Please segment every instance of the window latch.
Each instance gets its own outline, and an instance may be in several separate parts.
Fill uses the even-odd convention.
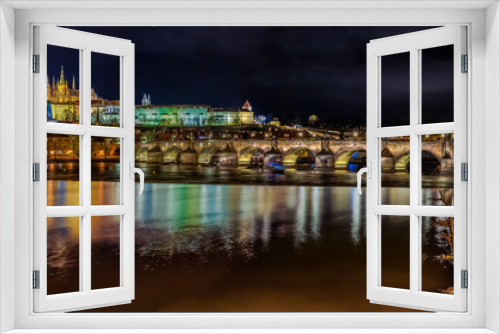
[[[134,167],[134,163],[132,160],[129,164],[129,175],[131,179],[135,179],[135,173],[139,174],[140,180],[140,186],[139,195],[142,195],[144,188],[144,173],[141,169],[137,168]]]
[[[362,195],[361,183],[362,175],[362,174],[366,173],[367,174],[367,178],[371,178],[371,162],[367,162],[367,167],[361,168],[357,173],[357,188],[360,195]]]

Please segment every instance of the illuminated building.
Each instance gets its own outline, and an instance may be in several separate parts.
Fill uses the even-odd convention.
[[[253,116],[252,107],[247,99],[242,108],[212,108],[206,105],[152,105],[151,96],[144,94],[141,105],[135,107],[135,125],[148,126],[236,126],[253,124]],[[65,75],[62,65],[59,79],[52,78],[52,85],[47,77],[47,122],[79,123],[79,106],[80,92],[76,85],[75,77],[73,76],[71,87]],[[113,101],[102,98],[92,88],[91,93],[91,125],[120,126],[120,100]]]
[[[274,117],[270,123],[270,125],[277,126],[281,126],[281,123],[277,117]]]
[[[64,66],[61,66],[61,71],[59,79],[52,78],[52,84],[47,76],[47,120],[49,121],[66,122],[71,123],[79,121],[79,99],[80,93],[76,86],[75,78],[73,75],[71,89],[64,73]],[[91,93],[92,108],[97,112],[97,104],[103,106],[111,101],[105,100],[98,96],[92,88]]]
[[[242,108],[215,108],[205,105],[152,105],[150,97],[144,94],[141,106],[136,106],[135,113],[135,121],[137,125],[150,126],[231,126],[249,125],[253,124],[253,114],[250,103],[247,100]]]
[[[200,106],[192,105],[152,105],[148,104],[146,105],[136,106],[135,113],[135,121],[137,125],[152,126],[202,126],[207,125],[208,113],[209,107],[201,105]]]
[[[253,124],[253,112],[249,111],[245,109],[233,108],[210,108],[208,116],[209,125],[222,125],[231,126],[248,125]]]

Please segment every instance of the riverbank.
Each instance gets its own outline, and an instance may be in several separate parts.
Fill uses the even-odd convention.
[[[142,163],[135,165],[145,171],[145,182],[156,183],[197,184],[249,185],[284,186],[288,185],[301,186],[338,186],[353,187],[357,185],[356,173],[344,170],[305,170],[287,169],[282,173],[275,173],[269,170],[251,169],[245,167],[229,168],[221,168],[193,165],[154,165]],[[64,163],[54,162],[49,164],[48,173],[48,180],[78,181],[79,163]],[[118,182],[120,177],[120,163],[99,162],[91,164],[92,181],[107,181]],[[422,176],[422,188],[453,188],[453,175],[443,176]],[[382,187],[399,187],[408,188],[410,182],[408,173],[392,173],[383,175]]]

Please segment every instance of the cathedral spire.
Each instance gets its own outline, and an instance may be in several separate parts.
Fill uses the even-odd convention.
[[[142,106],[146,106],[150,105],[150,95],[146,95],[146,93],[144,93],[142,100]]]
[[[64,84],[65,80],[64,73],[64,65],[61,65],[60,83],[63,84]]]
[[[72,87],[73,90],[76,90],[75,76],[73,76],[73,80]]]

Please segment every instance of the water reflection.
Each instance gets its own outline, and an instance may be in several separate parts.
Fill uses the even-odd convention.
[[[321,232],[321,225],[326,217],[333,214],[335,206],[323,207],[322,200],[325,192],[332,192],[332,189],[316,187],[292,187],[205,185],[192,185],[147,183],[142,197],[137,198],[136,212],[138,227],[145,225],[152,228],[159,227],[170,234],[175,239],[184,237],[187,232],[220,234],[222,240],[234,246],[236,241],[242,245],[258,242],[266,243],[274,233],[278,236],[293,236],[297,248],[302,243],[320,238]],[[352,197],[353,188],[337,188],[335,197]],[[359,210],[359,199],[354,207],[348,206],[344,210]],[[272,230],[270,225],[276,222],[284,223]],[[195,251],[200,250],[207,241],[206,239]],[[183,252],[193,248],[189,246],[178,251]],[[358,214],[356,226],[360,225],[360,215]],[[356,231],[356,240],[359,240],[359,227]],[[234,241],[229,235],[237,236]],[[224,244],[224,248],[230,247]]]
[[[454,293],[453,285],[454,277],[454,269],[453,265],[454,261],[454,219],[451,217],[422,217],[421,221],[422,225],[422,271],[423,275],[422,284],[422,291],[436,292],[450,294]],[[432,280],[427,279],[432,276]]]
[[[80,262],[79,257],[80,219],[77,217],[57,217],[57,218],[47,218],[47,236],[48,240],[47,255],[48,268],[47,275],[48,284],[47,295],[72,292],[76,292],[80,290],[79,272],[79,266]]]
[[[401,309],[370,304],[366,299],[365,197],[357,194],[355,187],[264,186],[146,183],[143,195],[136,197],[136,299],[128,305],[105,308],[98,311],[127,312],[338,312],[405,311]],[[113,241],[105,234],[93,233],[92,247],[98,252],[114,247]],[[69,266],[75,263],[75,254],[68,251],[64,256],[52,257],[49,250],[49,268],[62,265]],[[93,193],[108,192],[115,197],[114,189],[96,181],[91,187],[100,187]],[[49,225],[49,245],[58,243],[59,234],[50,232],[55,226]],[[394,196],[394,201],[402,190],[382,189],[383,196]],[[59,182],[49,181],[53,190],[52,200],[57,201]],[[107,260],[107,254],[93,253],[93,258]],[[440,287],[433,277],[427,277],[430,286]],[[71,181],[66,181],[65,187],[71,187]]]

